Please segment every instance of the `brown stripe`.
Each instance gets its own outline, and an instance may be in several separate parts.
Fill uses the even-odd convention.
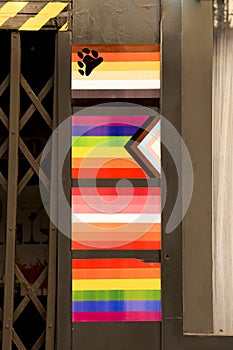
[[[152,51],[159,52],[160,50],[160,44],[156,44],[140,45],[141,44],[135,45],[117,45],[119,44],[113,45],[101,45],[85,44],[79,45],[81,44],[73,44],[72,47],[72,52],[76,52],[80,51],[85,47],[96,50],[96,51],[105,52],[154,52]]]
[[[91,98],[160,98],[160,89],[151,89],[135,90],[131,89],[133,90],[72,90],[72,99]]]

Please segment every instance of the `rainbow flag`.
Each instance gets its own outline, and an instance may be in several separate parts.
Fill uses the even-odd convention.
[[[133,178],[144,179],[149,177],[135,160],[125,147],[132,137],[148,119],[148,116],[72,116],[72,178],[82,178],[86,179],[91,178]]]
[[[72,249],[77,250],[142,250],[161,250],[161,195],[159,187],[153,188],[100,188],[92,188],[85,187],[81,188],[72,188]]]
[[[74,259],[72,262],[72,322],[114,322],[161,321],[161,280],[160,263],[146,263],[136,259]]]
[[[135,97],[148,98],[152,98],[159,97],[160,83],[160,45],[156,44],[152,45],[73,45],[72,50],[72,98],[83,98],[100,97],[104,98],[111,97],[120,97],[131,98]]]

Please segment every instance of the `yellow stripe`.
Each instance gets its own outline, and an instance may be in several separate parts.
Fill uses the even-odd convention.
[[[93,71],[90,76],[83,76],[78,72],[78,68],[74,67],[73,72],[73,77],[72,75],[73,80],[149,80],[153,79],[158,80],[160,79],[160,71],[97,71]]]
[[[29,3],[27,2],[7,2],[0,10],[0,26],[4,24],[8,19],[13,17],[20,11]]]
[[[160,290],[161,288],[161,280],[159,279],[100,279],[96,280],[73,280],[72,283],[73,289],[74,291],[83,290]]]
[[[31,18],[22,25],[19,29],[19,30],[23,30],[27,31],[28,30],[32,31],[36,31],[42,28],[51,18],[55,18],[67,5],[67,3],[59,2],[51,2],[46,5],[35,17]]]
[[[103,158],[103,157],[112,159],[113,158],[130,158],[130,154],[122,147],[73,147],[72,150],[72,158]]]
[[[67,31],[68,29],[68,22],[67,22],[58,30],[61,31]]]
[[[98,67],[95,68],[96,71],[134,71],[132,70],[147,71],[160,70],[160,62],[156,61],[146,61],[142,62],[105,62],[101,63]]]

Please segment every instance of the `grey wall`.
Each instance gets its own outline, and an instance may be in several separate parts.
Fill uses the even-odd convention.
[[[160,0],[74,0],[73,5],[74,9],[73,16],[73,42],[82,44],[86,43],[95,44],[150,44],[159,43],[160,2]]]

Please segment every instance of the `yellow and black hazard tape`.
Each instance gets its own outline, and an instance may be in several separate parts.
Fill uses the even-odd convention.
[[[51,29],[65,31],[70,30],[70,2],[46,2],[38,1],[34,2],[30,1],[10,1],[6,2],[0,2],[0,30],[5,29],[9,30],[30,31],[37,31],[43,29]]]

